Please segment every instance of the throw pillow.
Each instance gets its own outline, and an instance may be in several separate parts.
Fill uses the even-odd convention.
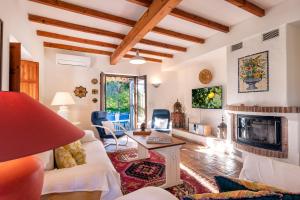
[[[256,192],[245,190],[239,190],[237,191],[226,192],[220,193],[210,193],[200,194],[196,194],[186,197],[183,198],[183,200],[281,200],[282,195],[266,191],[262,191]]]
[[[63,147],[58,147],[60,148],[55,149],[55,158],[56,164],[59,169],[64,168],[69,168],[73,167],[77,165],[75,160],[72,156],[70,152]]]
[[[154,120],[154,128],[157,129],[167,129],[168,127],[168,119],[158,118],[155,117]]]
[[[53,170],[54,168],[54,151],[52,150],[48,150],[50,151],[43,152],[35,155],[36,157],[42,161],[44,168],[44,170]]]
[[[97,138],[95,136],[93,131],[91,130],[84,130],[85,134],[80,140],[82,144],[83,143],[92,142],[97,140]]]
[[[75,160],[78,165],[85,164],[86,162],[86,157],[85,150],[82,148],[80,140],[74,142],[64,146],[65,149],[70,152],[72,156]]]
[[[115,129],[115,127],[113,123],[114,122],[108,121],[103,121],[102,124],[103,126],[109,129],[113,132],[117,131]],[[106,129],[105,128],[105,132],[107,135],[111,135],[110,131]]]
[[[242,190],[261,191],[267,191],[276,193],[284,195],[283,196],[282,200],[300,200],[300,194],[297,194],[293,193],[271,186],[262,183],[254,182],[238,179],[221,176],[215,176],[215,179],[220,192],[225,192],[238,190]]]

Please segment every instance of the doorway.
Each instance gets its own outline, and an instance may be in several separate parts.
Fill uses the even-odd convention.
[[[101,73],[100,77],[101,83],[100,96],[100,110],[107,111],[107,119],[115,123],[119,123],[129,130],[135,129],[148,120],[146,119],[147,113],[147,89],[146,91],[147,80],[146,76],[133,76],[125,75],[107,74]]]

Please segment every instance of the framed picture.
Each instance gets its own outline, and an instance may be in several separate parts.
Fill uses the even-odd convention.
[[[262,52],[246,56],[238,59],[238,92],[240,93],[257,92],[262,92],[269,91],[269,68],[268,51],[263,51],[265,52]]]
[[[2,88],[2,63],[3,61],[2,62],[3,51],[2,53],[3,47],[3,22],[0,18],[0,92]]]

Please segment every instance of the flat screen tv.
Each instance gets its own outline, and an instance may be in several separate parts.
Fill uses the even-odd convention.
[[[212,109],[222,109],[222,86],[213,86],[215,87],[210,87],[194,89],[192,91],[192,106],[193,108]]]

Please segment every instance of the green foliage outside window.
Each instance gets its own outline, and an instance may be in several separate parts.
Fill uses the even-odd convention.
[[[125,113],[129,113],[130,111],[130,93],[129,82],[115,81],[107,81],[106,84],[106,111],[116,113],[116,112]]]

